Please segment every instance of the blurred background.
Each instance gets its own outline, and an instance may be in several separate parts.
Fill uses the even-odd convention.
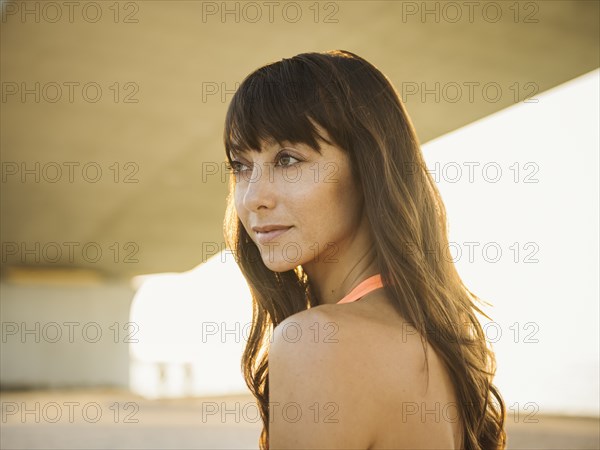
[[[449,215],[451,253],[467,286],[490,304],[483,327],[498,359],[497,383],[506,400],[509,448],[599,448],[598,205],[600,10],[597,0],[444,2],[380,1],[217,2],[153,1],[1,1],[0,44],[1,255],[0,308],[2,335],[0,358],[1,448],[256,448],[261,423],[240,371],[240,358],[252,316],[246,284],[224,243],[222,227],[227,189],[222,133],[226,107],[242,79],[259,66],[304,52],[345,49],[364,57],[387,75],[402,97],[420,138],[427,163],[441,190]]]

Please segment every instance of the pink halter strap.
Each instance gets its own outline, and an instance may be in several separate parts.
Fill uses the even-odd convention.
[[[336,303],[337,304],[349,303],[357,300],[364,296],[368,293],[376,289],[384,287],[381,278],[381,274],[376,274],[364,280],[360,283],[349,293]]]

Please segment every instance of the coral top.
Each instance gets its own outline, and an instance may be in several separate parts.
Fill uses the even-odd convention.
[[[360,283],[350,292],[339,301],[336,304],[350,303],[359,299],[364,296],[368,293],[376,289],[382,288],[383,284],[381,278],[381,274],[376,274],[364,280]]]

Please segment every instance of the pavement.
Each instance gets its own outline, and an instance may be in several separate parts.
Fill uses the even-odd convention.
[[[251,449],[257,449],[261,423],[253,398],[249,395],[176,399],[146,399],[120,389],[63,389],[36,391],[0,391],[1,413],[0,449]],[[507,421],[508,449],[600,449],[600,422],[599,418],[558,416],[509,411]]]

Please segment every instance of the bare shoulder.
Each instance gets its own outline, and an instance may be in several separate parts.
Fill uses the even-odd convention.
[[[289,317],[276,327],[270,353],[271,357],[283,357],[289,363],[299,364],[308,369],[325,370],[329,373],[340,372],[338,380],[350,385],[353,379],[377,378],[385,375],[381,367],[394,368],[392,376],[395,381],[415,382],[419,376],[425,362],[424,351],[420,336],[396,311],[383,291],[372,293],[355,303],[339,305],[322,305],[300,312]],[[396,366],[390,364],[395,361]],[[375,386],[370,393],[374,393]]]
[[[339,336],[340,330],[344,328],[344,321],[327,307],[316,307],[289,317],[275,328],[269,355],[269,399],[270,405],[269,440],[271,448],[368,448],[374,440],[375,419],[371,413],[372,408],[366,408],[365,402],[374,401],[360,386],[366,381],[358,373],[362,365]]]
[[[339,319],[335,313],[334,305],[323,305],[299,312],[287,318],[276,327],[273,333],[273,346],[280,344],[289,344],[310,345],[311,343],[318,344],[319,342],[330,343],[334,341],[333,337],[335,331],[327,333],[328,331],[337,329]],[[322,350],[328,350],[327,346],[321,346]]]
[[[426,345],[429,371],[425,368],[425,352],[420,336],[397,312],[383,291],[376,291],[357,302],[341,305],[321,305],[293,315],[285,320],[275,329],[269,357],[270,385],[271,401],[278,401],[284,404],[296,403],[303,406],[304,420],[299,420],[294,426],[282,420],[272,425],[273,446],[286,449],[286,443],[293,442],[296,447],[367,448],[374,446],[400,446],[419,443],[432,432],[431,424],[424,425],[415,409],[426,403],[446,404],[453,400],[451,383],[440,359],[431,346]],[[447,440],[452,427],[433,430]]]

